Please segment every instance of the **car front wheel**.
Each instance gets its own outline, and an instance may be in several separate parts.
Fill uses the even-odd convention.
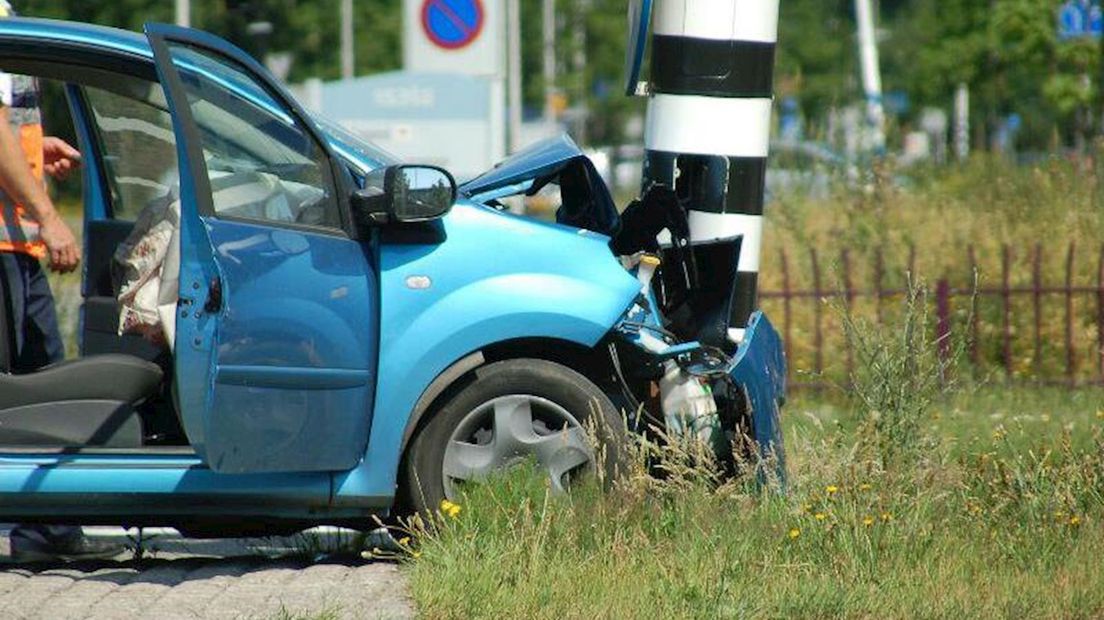
[[[517,359],[492,363],[476,370],[474,380],[445,402],[412,441],[405,461],[401,491],[409,507],[420,512],[435,509],[443,499],[457,500],[463,483],[483,481],[491,474],[531,459],[548,474],[551,488],[562,491],[580,474],[593,471],[599,462],[609,478],[617,474],[622,458],[626,431],[621,417],[609,398],[586,377],[560,364],[539,359]]]

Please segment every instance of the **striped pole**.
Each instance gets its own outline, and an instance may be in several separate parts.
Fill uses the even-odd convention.
[[[765,177],[771,119],[773,76],[779,0],[657,0],[653,24],[650,97],[646,121],[644,185],[663,183],[675,188],[681,197],[689,197],[688,212],[692,245],[743,238],[734,282],[720,271],[714,271],[713,281],[699,283],[714,290],[733,290],[727,334],[735,342],[741,341],[750,316],[755,309],[761,243]]]

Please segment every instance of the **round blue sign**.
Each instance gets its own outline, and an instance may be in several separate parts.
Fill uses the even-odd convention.
[[[482,29],[484,20],[484,10],[480,0],[425,0],[422,11],[422,25],[426,34],[435,45],[447,49],[459,49],[471,44],[479,35]]]

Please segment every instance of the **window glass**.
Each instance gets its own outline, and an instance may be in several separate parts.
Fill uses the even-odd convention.
[[[341,221],[332,178],[325,153],[310,134],[264,86],[232,60],[216,56],[184,44],[170,43],[169,48],[183,83],[190,108],[199,132],[213,195],[214,208],[217,215],[273,222],[298,223],[339,228]]]
[[[105,174],[111,197],[112,213],[117,220],[135,221],[143,209],[177,189],[179,181],[176,147],[171,117],[167,110],[160,86],[151,82],[121,79],[111,91],[86,86],[85,93],[98,133]]]

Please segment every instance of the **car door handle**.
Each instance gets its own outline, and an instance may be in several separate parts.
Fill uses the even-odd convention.
[[[222,307],[223,296],[222,294],[221,279],[216,276],[212,278],[209,286],[207,299],[204,305],[204,311],[211,314],[219,312]]]

